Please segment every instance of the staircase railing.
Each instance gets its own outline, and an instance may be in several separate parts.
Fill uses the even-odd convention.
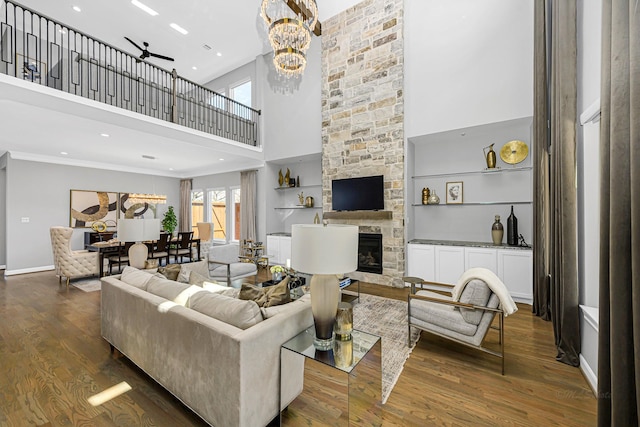
[[[261,112],[179,76],[175,70],[169,71],[153,65],[103,42],[12,1],[0,0],[0,72],[11,76],[142,114],[236,141],[253,146],[259,146],[259,119]]]

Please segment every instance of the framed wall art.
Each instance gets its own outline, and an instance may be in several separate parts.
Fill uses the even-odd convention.
[[[129,200],[130,193],[119,193],[119,207],[118,218],[124,218],[129,219],[133,218],[156,219],[156,206],[148,203],[134,203]]]
[[[446,204],[463,204],[463,182],[458,181],[456,182],[446,182]]]
[[[70,190],[70,226],[74,228],[90,228],[95,221],[112,221],[115,223],[117,219],[118,197],[118,193],[114,192],[88,191],[86,190]]]

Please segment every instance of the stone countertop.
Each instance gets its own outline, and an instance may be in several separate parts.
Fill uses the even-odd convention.
[[[412,239],[407,243],[412,244],[438,245],[449,246],[459,246],[474,247],[485,248],[502,249],[525,250],[532,250],[531,246],[528,247],[524,246],[510,246],[506,244],[502,244],[496,245],[492,243],[486,242],[457,241],[441,240],[415,239]]]
[[[291,237],[291,233],[287,232],[276,232],[272,233],[269,233],[266,235],[271,236],[278,236]]]

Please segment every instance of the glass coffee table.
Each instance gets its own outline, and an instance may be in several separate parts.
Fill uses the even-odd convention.
[[[382,416],[380,408],[381,396],[381,337],[354,329],[349,340],[335,340],[331,349],[327,351],[316,350],[313,343],[316,328],[312,326],[281,345],[281,391],[287,380],[287,369],[292,366],[296,366],[300,358],[304,358],[304,387],[301,394],[289,404],[287,411],[302,419],[338,425],[380,425]],[[331,416],[323,411],[321,405],[332,405]],[[323,419],[314,419],[317,415]],[[281,395],[281,403],[285,397]],[[317,404],[321,407],[312,408]],[[336,417],[328,420],[330,416]]]

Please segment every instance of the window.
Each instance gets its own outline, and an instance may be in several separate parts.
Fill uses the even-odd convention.
[[[205,222],[204,211],[204,195],[203,191],[199,190],[191,191],[191,218],[192,230],[194,233],[194,238],[198,238],[198,233],[197,222]]]
[[[246,106],[252,107],[252,87],[251,80],[248,80],[231,87],[230,90],[230,98]],[[251,112],[246,108],[238,104],[234,104],[234,109],[233,113],[247,119],[251,119]]]
[[[214,239],[216,240],[227,241],[227,224],[226,217],[227,219],[226,200],[226,189],[216,189],[208,191],[209,198],[211,221],[214,225]]]

